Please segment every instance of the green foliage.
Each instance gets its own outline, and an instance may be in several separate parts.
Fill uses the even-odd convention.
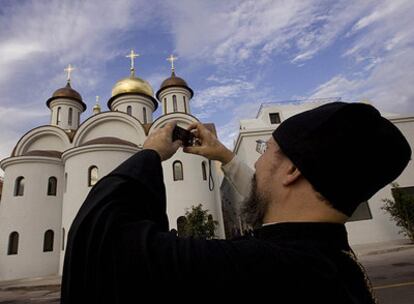
[[[196,238],[211,239],[215,237],[215,229],[218,224],[218,222],[214,220],[207,210],[203,210],[202,205],[200,204],[197,206],[192,206],[191,209],[186,211],[185,216],[178,221],[178,235],[181,237],[191,237]]]
[[[402,190],[396,182],[391,185],[393,186],[392,195],[394,200],[388,199],[383,199],[385,205],[381,208],[390,213],[391,216],[398,226],[402,228],[400,232],[409,238],[414,243],[414,196],[407,193]]]

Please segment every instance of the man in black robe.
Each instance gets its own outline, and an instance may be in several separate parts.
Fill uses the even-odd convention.
[[[400,131],[374,108],[365,104],[351,104],[336,102],[294,116],[284,121],[275,131],[267,143],[267,149],[255,164],[256,171],[251,196],[244,208],[248,219],[257,228],[251,235],[233,240],[214,240],[184,239],[169,231],[166,209],[166,199],[161,162],[171,157],[181,145],[179,141],[172,142],[173,122],[155,131],[146,139],[143,150],[132,156],[93,187],[73,222],[69,233],[63,271],[61,303],[130,303],[164,298],[196,301],[231,296],[235,299],[269,299],[277,303],[375,303],[368,277],[349,246],[344,224],[357,206],[400,175],[410,159],[411,149]],[[202,146],[185,148],[184,151],[228,163],[235,156],[199,123],[189,126],[200,140]]]

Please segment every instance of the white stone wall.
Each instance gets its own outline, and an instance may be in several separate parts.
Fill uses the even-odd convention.
[[[46,157],[26,157],[12,158],[4,163],[5,173],[5,181],[0,209],[0,280],[7,280],[25,277],[31,277],[48,275],[57,273],[60,255],[60,235],[62,202],[63,168],[60,160]],[[12,231],[19,232],[18,255],[7,255],[9,236]],[[53,252],[43,252],[44,233],[50,229],[54,232]],[[25,179],[24,196],[14,196],[15,179],[22,175]],[[47,196],[48,179],[52,176],[57,177],[57,196]]]
[[[214,179],[214,188],[211,192],[209,189],[209,169],[208,160],[203,157],[182,152],[181,148],[173,157],[163,163],[164,181],[167,192],[167,212],[170,225],[170,229],[177,228],[177,217],[185,215],[186,210],[191,210],[191,206],[203,205],[203,209],[208,209],[214,220],[219,220],[221,215],[220,209],[221,205],[217,200],[217,193],[220,187],[218,178],[215,172],[215,161],[212,162],[212,175]],[[174,181],[173,174],[173,163],[178,160],[182,162],[183,166],[183,180]],[[202,164],[203,160],[206,164],[206,173],[207,179],[203,181],[202,168]],[[222,225],[218,229],[217,233],[219,237],[224,238],[224,231]]]
[[[189,91],[184,88],[178,87],[172,87],[163,90],[159,96],[159,100],[161,101],[162,107],[162,111],[163,115],[176,112],[181,112],[191,114],[189,100],[191,99],[191,95]],[[177,109],[178,110],[174,111],[173,100],[173,96],[176,96],[177,105]]]
[[[67,177],[66,186],[66,190],[63,194],[62,225],[66,232],[65,241],[67,241],[67,235],[74,218],[79,210],[87,195],[91,189],[88,185],[88,170],[90,166],[97,166],[99,179],[108,174],[125,160],[138,151],[138,149],[133,147],[109,145],[91,145],[73,149],[64,154],[63,159],[65,166],[65,174]],[[61,250],[60,266],[59,273],[61,274],[62,270],[65,250]]]
[[[116,98],[112,103],[112,107],[113,111],[118,111],[126,113],[129,105],[131,108],[131,115],[137,119],[143,124],[148,122],[148,124],[153,122],[153,112],[155,111],[155,107],[151,99],[144,96],[138,95],[125,95]],[[146,118],[144,118],[144,107],[145,109]]]
[[[50,124],[58,126],[63,129],[77,129],[80,123],[80,115],[83,111],[82,106],[77,102],[73,100],[62,98],[57,98],[50,103],[51,112],[51,120]],[[69,124],[69,109],[72,109],[72,120],[71,124]],[[60,107],[60,121],[61,122],[57,123],[58,110]]]

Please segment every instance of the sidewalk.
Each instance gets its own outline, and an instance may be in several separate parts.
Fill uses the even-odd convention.
[[[0,281],[0,290],[8,290],[24,288],[40,288],[46,286],[60,286],[61,282],[61,276],[55,275],[50,275],[52,276],[39,277],[19,279],[14,280]]]
[[[391,252],[395,252],[414,248],[414,243],[410,243],[410,241],[406,239],[399,240],[386,242],[357,245],[351,245],[351,247],[354,251],[358,257],[366,256],[371,255],[376,255]]]

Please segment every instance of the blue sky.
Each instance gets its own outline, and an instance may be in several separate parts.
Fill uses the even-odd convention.
[[[170,66],[166,58],[172,53],[179,57],[175,64],[177,75],[185,79],[195,94],[191,104],[192,113],[205,122],[215,122],[220,139],[230,147],[237,133],[239,119],[255,117],[261,103],[296,99],[338,97],[344,100],[368,100],[382,111],[414,114],[414,0],[305,1],[300,0],[278,1],[205,1],[191,0],[185,1],[93,0],[47,1],[0,0],[0,159],[8,156],[19,138],[31,128],[49,123],[50,112],[45,103],[55,90],[66,85],[66,76],[63,70],[70,62],[76,69],[72,76],[72,85],[82,96],[89,109],[82,115],[82,121],[90,116],[96,95],[100,96],[102,109],[107,110],[106,102],[116,81],[129,75],[129,60],[125,57],[132,48],[141,55],[136,61],[137,76],[146,79],[157,92],[161,81],[170,75]],[[158,109],[155,118],[161,114]]]

